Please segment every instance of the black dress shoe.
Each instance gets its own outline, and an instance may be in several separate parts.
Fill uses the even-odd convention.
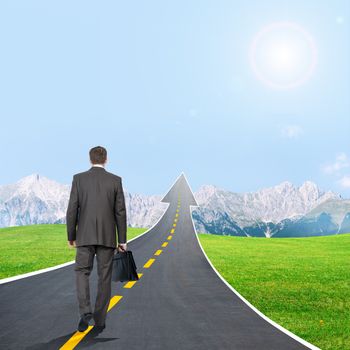
[[[92,318],[92,313],[86,313],[81,316],[78,326],[78,330],[79,332],[83,332],[88,328],[89,324],[89,322]]]
[[[101,325],[96,325],[94,326],[94,330],[99,333],[103,331],[105,328],[105,324]]]

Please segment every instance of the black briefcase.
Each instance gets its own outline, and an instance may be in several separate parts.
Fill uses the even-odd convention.
[[[131,281],[140,280],[137,273],[137,269],[131,250],[126,250],[128,251],[122,252],[117,251],[114,255],[113,260],[112,277],[112,281],[117,282]]]

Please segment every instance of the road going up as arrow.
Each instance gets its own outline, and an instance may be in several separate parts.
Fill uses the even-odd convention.
[[[144,234],[129,242],[128,247],[133,253],[140,279],[134,282],[112,283],[112,293],[106,323],[106,329],[101,333],[96,333],[92,325],[84,332],[77,332],[76,329],[79,318],[75,286],[74,264],[51,271],[7,283],[0,284],[0,349],[7,349],[95,349],[159,350],[206,349],[269,350],[318,349],[280,327],[259,313],[241,298],[237,292],[227,285],[213,268],[200,246],[192,221],[191,208],[197,204],[183,172],[176,180],[161,202],[170,203],[164,214],[155,225]],[[90,278],[92,306],[96,296],[97,273],[95,267]]]

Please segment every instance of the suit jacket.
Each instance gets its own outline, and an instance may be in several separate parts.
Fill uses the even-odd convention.
[[[127,219],[126,214],[125,201],[121,177],[111,173],[100,167],[92,166],[89,170],[81,173],[75,174],[73,178],[69,201],[66,216],[68,240],[72,241],[76,239],[76,246],[89,245],[100,245],[112,247],[116,248],[116,228],[118,235],[118,243],[126,243]]]

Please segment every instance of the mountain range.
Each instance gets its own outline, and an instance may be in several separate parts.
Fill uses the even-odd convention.
[[[350,200],[342,199],[340,195],[330,191],[324,192],[314,183],[308,180],[298,187],[286,181],[276,186],[249,193],[235,193],[210,185],[203,186],[194,194],[199,207],[192,211],[194,221],[198,232],[217,233],[225,235],[230,235],[264,237],[300,237],[320,235],[327,235],[350,232]]]
[[[192,209],[192,216],[197,232],[226,235],[266,237],[298,237],[336,234],[350,232],[350,200],[342,199],[340,195],[330,191],[321,191],[314,182],[307,181],[298,187],[286,181],[273,187],[265,188],[255,192],[239,193],[230,191],[211,185],[202,185],[194,195],[199,206]],[[16,183],[0,186],[0,227],[16,226],[43,223],[65,223],[65,214],[69,198],[70,185],[62,184],[38,174],[32,174],[21,179]],[[128,225],[132,227],[151,227],[165,211],[168,204],[160,202],[162,195],[155,195],[131,194],[124,186]]]

